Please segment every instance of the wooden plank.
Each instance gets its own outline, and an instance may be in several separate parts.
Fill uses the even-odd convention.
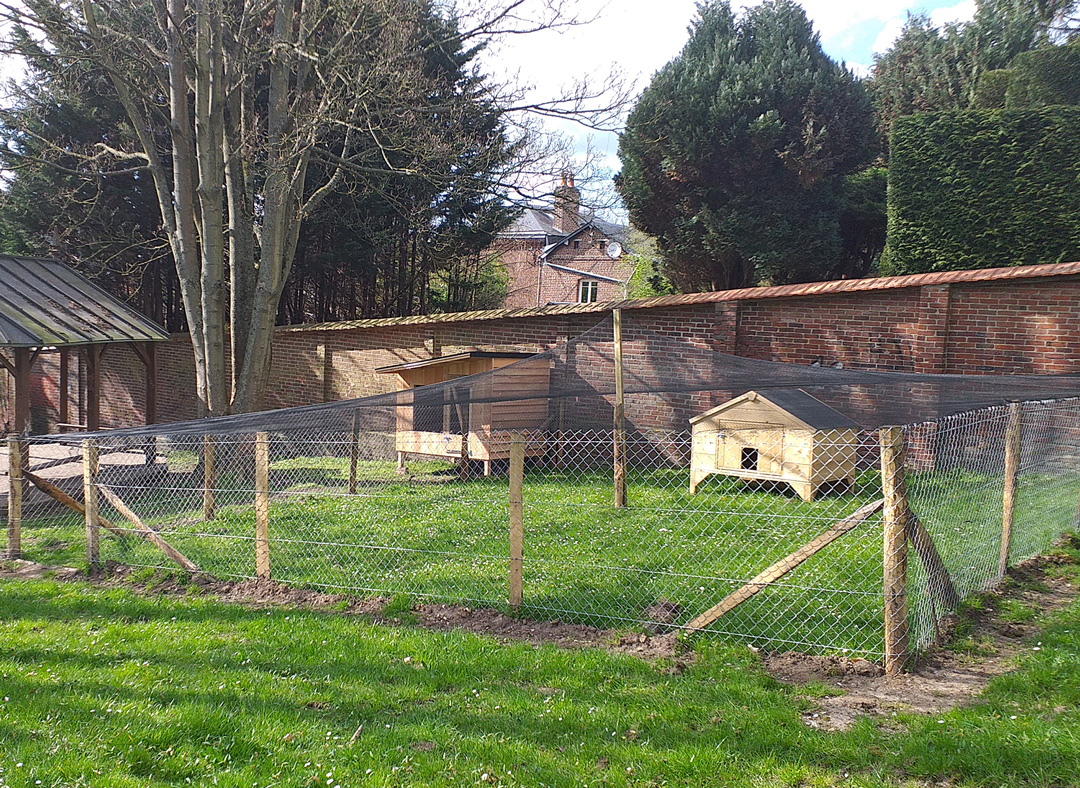
[[[125,503],[116,493],[106,486],[98,484],[98,489],[102,496],[133,525],[138,534],[152,543],[172,560],[186,570],[192,572],[200,572],[200,568],[166,542],[157,532],[147,526]]]
[[[998,578],[1003,577],[1006,573],[1011,545],[1015,506],[1015,501],[1021,444],[1021,404],[1014,402],[1009,405],[1005,441],[1005,455],[1002,534],[1000,548]]]
[[[11,560],[21,558],[21,533],[23,490],[24,485],[23,472],[25,463],[23,448],[17,435],[11,435],[8,439],[8,470],[9,484],[7,526],[6,557]]]
[[[523,498],[524,438],[519,432],[511,436],[509,474],[510,559],[509,564],[509,605],[515,609],[521,607],[523,596]]]
[[[687,629],[694,630],[701,629],[711,624],[799,566],[809,558],[834,541],[854,528],[881,509],[883,505],[882,498],[861,507],[851,514],[836,523],[813,540],[786,557],[776,562],[738,589],[727,596],[716,605],[695,618],[686,625]]]
[[[255,498],[256,530],[255,546],[256,552],[256,575],[260,578],[270,578],[270,561],[268,528],[269,524],[269,449],[268,432],[259,432],[256,437],[255,450],[255,476],[256,494]]]
[[[203,489],[203,515],[204,521],[212,521],[216,514],[216,485],[217,481],[216,452],[214,437],[210,435],[204,435],[203,442],[203,468],[204,472]]]
[[[960,598],[930,534],[916,515],[908,512],[908,538],[920,558],[925,569],[931,592],[935,595],[946,609],[953,610],[959,607]]]
[[[85,507],[83,503],[72,497],[57,486],[29,471],[24,470],[23,474],[26,480],[31,482],[42,492],[85,518]],[[98,526],[118,536],[127,536],[126,532],[99,514],[97,518]]]
[[[625,432],[625,409],[622,354],[622,314],[620,309],[613,309],[615,391],[613,449],[613,471],[614,505],[617,509],[626,506]]]
[[[91,439],[87,439],[82,442],[83,456],[84,503],[84,518],[85,526],[88,564],[91,574],[100,571],[99,537],[98,505],[98,496],[96,483],[99,461],[97,444]]]
[[[908,506],[904,473],[903,434],[901,428],[889,427],[880,429],[881,471],[884,497],[883,570],[885,645],[884,666],[887,674],[894,675],[900,671],[907,659],[908,652],[907,587],[907,538]]]
[[[461,481],[467,481],[469,477],[470,465],[470,454],[471,410],[471,402],[455,405],[461,430],[462,436],[460,444],[459,477]]]

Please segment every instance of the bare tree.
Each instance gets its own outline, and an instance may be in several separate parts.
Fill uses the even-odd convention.
[[[466,152],[453,132],[455,105],[434,95],[425,70],[425,52],[441,43],[431,32],[437,4],[402,0],[29,0],[0,4],[7,19],[59,60],[88,62],[105,72],[126,114],[137,144],[120,148],[103,139],[98,149],[117,166],[144,171],[152,177],[164,227],[177,269],[195,356],[198,395],[209,415],[258,409],[262,405],[278,303],[294,258],[301,222],[344,183],[364,182],[364,176],[405,173],[438,182]],[[441,35],[479,46],[492,36],[513,35],[578,22],[549,0],[509,0],[500,5],[481,5],[437,28]],[[505,110],[577,117],[597,127],[616,115],[622,99],[580,85],[569,97],[528,105],[513,91],[493,91],[490,99]],[[541,156],[522,144],[519,161],[500,163],[482,188],[503,188]]]

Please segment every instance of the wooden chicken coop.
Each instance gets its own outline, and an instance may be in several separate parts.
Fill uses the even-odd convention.
[[[509,432],[515,431],[527,434],[544,426],[548,418],[548,397],[551,361],[547,358],[534,359],[531,353],[468,351],[451,355],[379,368],[375,372],[396,375],[400,390],[409,390],[488,372],[499,372],[471,382],[463,402],[456,401],[452,390],[448,389],[435,401],[428,397],[412,405],[398,408],[396,428],[396,447],[399,467],[403,467],[406,457],[412,455],[482,462],[485,475],[490,475],[492,461],[509,459]]]
[[[803,500],[811,501],[823,486],[839,483],[853,486],[856,473],[857,445],[860,426],[842,414],[802,390],[780,389],[761,392],[750,391],[691,419],[692,441],[690,491],[693,495],[702,481],[713,473],[745,479],[788,483]]]

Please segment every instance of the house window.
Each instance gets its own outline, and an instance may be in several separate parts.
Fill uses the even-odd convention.
[[[578,303],[592,303],[598,301],[598,288],[599,282],[594,280],[579,280],[579,294]]]
[[[573,248],[575,249],[579,249],[580,247],[580,241],[576,240],[573,243]]]

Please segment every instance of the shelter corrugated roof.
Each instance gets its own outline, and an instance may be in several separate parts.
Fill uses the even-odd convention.
[[[751,287],[731,290],[663,296],[641,299],[522,308],[502,309],[330,322],[317,324],[300,324],[277,329],[284,331],[329,331],[392,326],[465,322],[511,318],[521,318],[610,312],[613,308],[630,309],[660,308],[734,301],[819,296],[851,292],[887,290],[955,283],[970,283],[1067,276],[1080,276],[1080,261],[1076,262],[932,273],[863,279],[855,279],[766,287]]]
[[[50,259],[0,256],[0,347],[42,347],[168,340],[169,336],[160,328],[63,263]]]

